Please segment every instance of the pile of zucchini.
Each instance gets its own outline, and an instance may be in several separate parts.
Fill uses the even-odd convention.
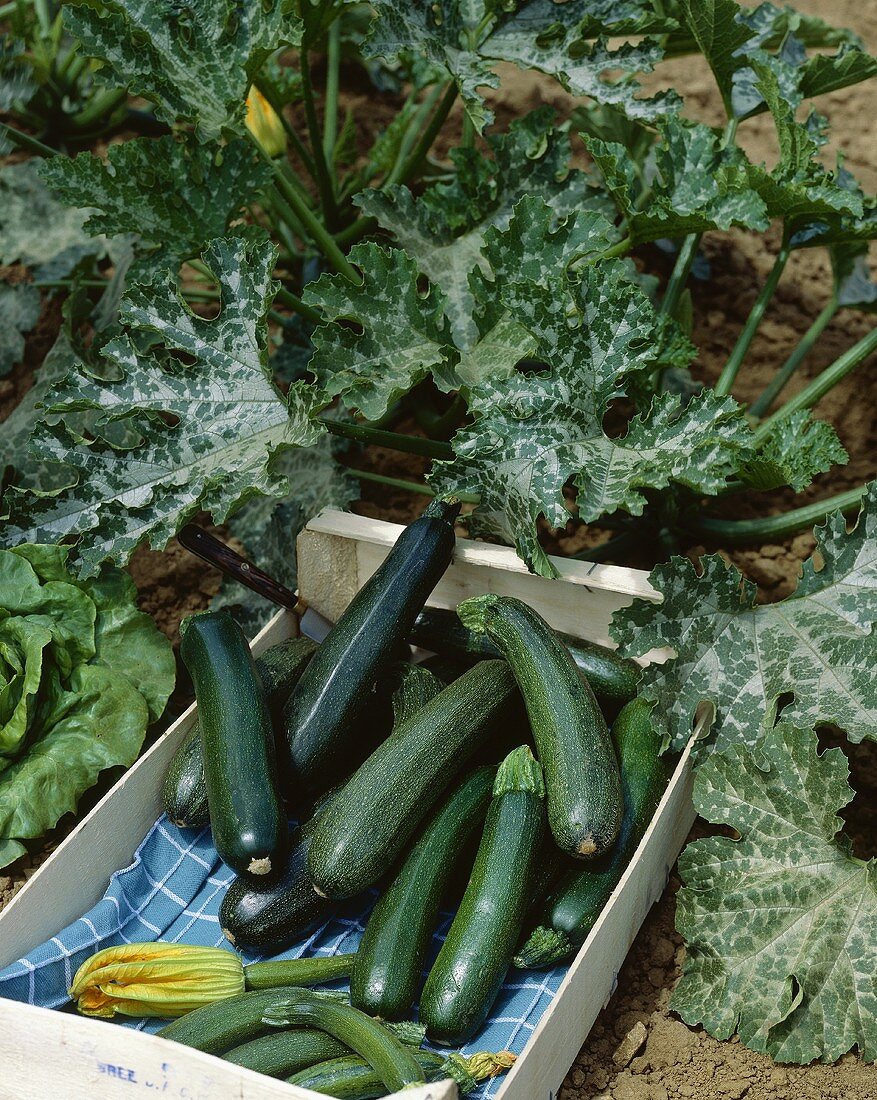
[[[433,1044],[460,1046],[482,1028],[511,963],[525,967],[548,966],[571,955],[587,936],[654,814],[668,778],[646,705],[636,700],[637,667],[608,650],[556,634],[532,608],[513,598],[488,594],[463,601],[455,613],[424,610],[425,601],[452,559],[458,503],[437,498],[409,527],[318,648],[305,638],[280,644],[253,661],[240,630],[225,612],[196,615],[184,624],[181,653],[194,682],[200,721],[172,764],[164,789],[167,812],[180,825],[211,826],[218,853],[238,875],[221,905],[220,923],[231,943],[262,952],[281,951],[329,916],[334,906],[376,886],[380,891],[352,966],[349,1001],[359,1016],[406,1020],[419,996],[419,1018]],[[356,1047],[328,1055],[374,1090],[375,1063]],[[457,909],[446,938],[421,990],[422,970],[443,904]],[[290,1079],[319,1091],[326,1075],[307,1066]],[[412,666],[409,641],[436,651],[436,660]],[[408,1057],[406,1073],[436,1069],[435,1056]],[[289,832],[287,813],[303,823]]]

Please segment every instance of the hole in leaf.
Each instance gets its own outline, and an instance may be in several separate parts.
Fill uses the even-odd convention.
[[[172,348],[167,351],[169,359],[174,361],[168,365],[172,367],[177,364],[187,367],[191,367],[196,365],[198,361],[197,357],[184,349]]]
[[[825,727],[819,729],[819,747],[821,752],[828,748],[840,748],[846,756],[850,767],[849,783],[855,792],[852,802],[839,812],[845,824],[845,831],[852,842],[853,855],[866,861],[877,856],[877,743],[867,740],[857,744],[849,742],[842,732],[835,727]]]

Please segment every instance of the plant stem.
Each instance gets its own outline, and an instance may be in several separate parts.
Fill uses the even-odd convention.
[[[685,288],[701,240],[702,234],[691,234],[684,239],[679,251],[658,312],[672,316],[677,309],[682,293]]]
[[[813,347],[824,330],[834,317],[840,308],[836,296],[832,297],[814,321],[804,336],[760,396],[751,405],[749,411],[752,416],[760,418],[767,413],[798,367]]]
[[[330,433],[359,442],[434,459],[449,460],[453,458],[453,449],[446,443],[377,429],[367,424],[346,422],[323,417],[322,421]]]
[[[630,237],[626,237],[600,254],[600,259],[609,259],[627,255],[633,247],[633,242]]]
[[[402,163],[397,174],[389,176],[384,186],[399,182],[404,183],[410,180],[416,173],[442,127],[457,97],[457,86],[452,80],[448,85],[436,110],[411,153]]]
[[[0,122],[0,132],[5,133],[13,143],[19,147],[43,156],[53,156],[60,155],[59,151],[52,148],[30,135],[16,129],[8,124]]]
[[[278,189],[313,240],[336,270],[353,283],[359,283],[360,279],[355,269],[351,266],[331,235],[290,184],[281,170],[265,152],[252,134],[247,130],[251,142],[272,169]]]
[[[377,228],[378,224],[377,220],[373,217],[360,217],[350,225],[335,235],[336,243],[343,247],[351,246],[363,237]]]
[[[288,138],[307,171],[312,178],[316,178],[316,168],[312,156],[285,115],[284,108],[276,89],[263,74],[255,85],[277,114],[280,119]]]
[[[123,88],[109,88],[97,93],[83,109],[69,118],[68,123],[73,129],[80,131],[87,131],[101,121],[105,115],[109,115],[119,106],[127,100],[127,90]]]
[[[337,134],[339,81],[340,69],[340,20],[336,19],[329,28],[327,38],[327,71],[325,91],[323,136],[323,148],[324,156],[328,164],[333,163]]]
[[[821,522],[830,514],[837,511],[847,513],[860,505],[868,486],[861,486],[854,489],[780,515],[744,520],[728,520],[703,516],[686,522],[686,529],[694,534],[719,541],[725,545],[736,545],[768,539],[783,539]]]
[[[334,228],[337,217],[337,209],[335,200],[334,187],[325,156],[321,131],[317,115],[308,54],[308,50],[303,50],[301,58],[301,75],[303,100],[312,153],[316,170],[315,180],[319,191],[322,209],[328,228]]]
[[[278,289],[276,296],[278,301],[292,309],[311,322],[316,325],[320,325],[324,323],[324,319],[322,315],[285,287],[281,285]]]
[[[771,300],[790,255],[791,250],[785,237],[770,273],[754,304],[751,312],[714,389],[718,397],[729,394],[743,361]]]
[[[347,472],[359,480],[370,482],[422,495],[435,496],[434,490],[426,484],[413,482],[371,472],[347,467]],[[476,494],[456,493],[454,494],[462,503],[478,503],[480,498]]]
[[[805,387],[791,398],[759,426],[752,439],[757,447],[769,437],[776,423],[800,410],[812,407],[831,389],[857,366],[877,350],[877,327],[840,356]]]

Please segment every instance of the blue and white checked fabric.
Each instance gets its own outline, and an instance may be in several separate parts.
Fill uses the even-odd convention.
[[[159,940],[233,949],[220,930],[218,914],[221,901],[235,874],[216,855],[209,829],[181,830],[162,815],[140,845],[130,866],[113,875],[104,898],[88,913],[0,973],[0,996],[55,1009],[69,1003],[67,992],[78,966],[97,951],[116,944]],[[519,1054],[560,985],[567,968],[561,967],[533,973],[511,969],[487,1024],[464,1051],[509,1049]],[[339,909],[334,917],[312,934],[273,958],[337,954],[355,951],[377,893]],[[443,913],[426,966],[430,966],[450,925],[451,913]],[[485,1083],[473,1096],[486,1100],[496,1095],[502,1078]],[[162,1020],[130,1021],[126,1026],[155,1031],[164,1024]],[[243,954],[244,963],[260,961],[270,956]]]

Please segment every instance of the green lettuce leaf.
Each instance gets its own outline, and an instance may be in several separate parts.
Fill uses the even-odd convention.
[[[710,747],[720,750],[739,742],[752,747],[759,739],[763,726],[789,692],[793,696],[782,712],[783,719],[804,727],[830,722],[842,727],[853,741],[874,737],[877,729],[877,697],[872,686],[877,661],[877,483],[872,483],[855,528],[848,535],[843,514],[833,514],[817,532],[817,554],[804,565],[796,592],[778,604],[758,605],[756,587],[718,555],[703,557],[700,574],[687,559],[677,557],[651,571],[650,582],[664,598],[660,604],[638,601],[614,615],[610,633],[628,656],[643,654],[654,648],[669,647],[676,653],[665,665],[648,665],[641,680],[640,695],[658,704],[651,713],[665,744],[680,750],[687,742],[696,705],[705,698],[716,706],[717,718]]]
[[[695,774],[694,803],[703,819],[733,828],[738,838],[714,837],[690,843],[678,861],[683,884],[677,899],[677,928],[688,941],[684,971],[670,1005],[690,1025],[702,1024],[715,1038],[726,1039],[736,1032],[743,1044],[781,1062],[834,1061],[856,1045],[867,1062],[877,1058],[877,989],[873,980],[877,961],[877,862],[854,858],[837,811],[852,800],[846,758],[837,747],[820,754],[815,734],[784,723],[766,732],[756,755],[738,744],[702,762]]]

